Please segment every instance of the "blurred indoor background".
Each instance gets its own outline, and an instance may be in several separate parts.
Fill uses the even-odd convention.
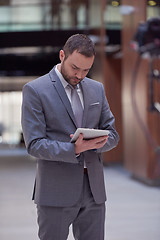
[[[69,36],[76,33],[83,33],[88,35],[95,43],[97,54],[94,66],[88,75],[92,78],[103,83],[111,109],[116,119],[116,127],[121,139],[117,148],[103,155],[106,184],[108,195],[108,218],[106,224],[106,240],[131,240],[135,239],[148,240],[160,240],[160,108],[160,62],[159,58],[160,52],[160,0],[151,1],[147,0],[33,0],[0,0],[0,240],[7,240],[36,240],[36,233],[37,229],[36,222],[35,208],[31,200],[31,195],[37,161],[27,155],[24,144],[21,123],[22,88],[24,84],[50,71],[54,65],[59,62],[59,51]]]

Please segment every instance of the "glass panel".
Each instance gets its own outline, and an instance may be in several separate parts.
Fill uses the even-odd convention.
[[[85,5],[81,5],[78,10],[77,13],[78,24],[77,27],[80,28],[84,28],[86,25],[86,20],[84,16],[86,16],[87,13]]]
[[[121,29],[122,21],[122,16],[120,12],[120,8],[118,4],[118,6],[107,5],[106,11],[105,14],[105,19],[104,19],[106,26],[107,29]]]
[[[21,109],[22,97],[22,93],[20,92],[3,92],[5,93],[0,93],[0,141],[1,143],[12,144],[18,144],[20,141],[22,129],[21,131]]]
[[[24,4],[22,5],[31,4],[38,4],[45,3],[49,3],[53,0],[10,0],[11,5],[20,5]]]
[[[12,31],[35,30],[42,30],[61,29],[76,28],[95,27],[99,26],[100,16],[100,2],[97,0],[91,1],[87,1],[55,0],[46,1],[30,0],[12,0],[10,5],[0,6],[0,31]],[[108,28],[113,28],[120,29],[121,27],[122,17],[120,13],[120,0],[115,1],[107,0],[106,10],[105,17],[105,23]]]
[[[0,31],[10,31],[37,30],[60,29],[64,29],[69,28],[86,26],[86,7],[87,3],[83,3],[83,1],[77,2],[76,3],[71,1],[65,0],[58,1],[54,0],[48,1],[20,1],[11,1],[11,5],[0,6]]]
[[[160,6],[150,7],[152,6],[147,6],[147,19],[151,18],[152,17],[159,17],[160,15]]]
[[[16,31],[31,30],[35,29],[36,30],[42,29],[45,27],[46,23],[47,20],[48,22],[48,14],[46,13],[50,12],[50,6],[45,5],[44,7],[42,6],[32,5],[28,6],[27,5],[23,6],[5,7],[0,7],[0,31]]]

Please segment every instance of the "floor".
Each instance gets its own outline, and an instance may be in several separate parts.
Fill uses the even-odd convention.
[[[160,187],[151,187],[143,184],[132,179],[127,171],[121,166],[113,165],[115,166],[110,166],[104,167],[105,180],[107,192],[108,200],[106,204],[107,211],[106,214],[106,229],[105,240],[160,240]],[[0,154],[0,240],[38,240],[37,234],[36,211],[35,206],[31,200],[32,189],[33,185],[36,166],[35,161],[25,156],[24,157],[22,152],[18,158],[15,154],[9,156],[4,154]],[[67,240],[74,240],[71,230]]]

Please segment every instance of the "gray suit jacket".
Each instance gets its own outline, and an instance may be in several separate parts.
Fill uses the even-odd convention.
[[[107,100],[105,96],[104,89],[102,84],[86,77],[81,83],[84,99],[84,111],[82,127],[98,129],[107,129],[110,131],[109,138],[104,147],[98,150],[90,150],[80,154],[80,156],[76,158],[74,147],[74,143],[70,143],[70,134],[75,132],[76,128],[77,128],[70,102],[62,85],[53,68],[49,73],[41,77],[26,84],[23,89],[22,120],[22,125],[25,142],[29,154],[37,158],[37,168],[35,189],[33,197],[36,204],[48,206],[72,206],[78,201],[82,190],[83,180],[83,176],[84,158],[88,169],[88,174],[92,193],[97,204],[105,202],[106,198],[103,171],[103,165],[101,157],[101,153],[109,150],[113,148],[117,145],[119,138],[114,126],[115,121],[108,104]]]

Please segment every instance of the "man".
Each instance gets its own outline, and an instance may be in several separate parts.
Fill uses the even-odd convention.
[[[70,225],[72,224],[74,237],[78,240],[104,240],[105,203],[106,199],[103,172],[103,165],[101,157],[101,152],[108,151],[117,145],[119,138],[114,126],[115,121],[108,104],[102,84],[86,77],[93,64],[95,56],[94,44],[86,35],[78,34],[70,37],[65,44],[59,55],[61,63],[57,65],[47,74],[37,79],[26,84],[23,89],[22,120],[22,125],[26,146],[29,154],[38,158],[36,180],[33,198],[37,206],[39,233],[40,240],[66,240],[68,235]],[[109,135],[88,140],[83,139],[82,133],[74,144],[70,140],[77,127],[100,129],[106,129],[110,131]],[[72,99],[72,92],[78,96],[78,100]],[[75,106],[75,101],[80,107]]]

